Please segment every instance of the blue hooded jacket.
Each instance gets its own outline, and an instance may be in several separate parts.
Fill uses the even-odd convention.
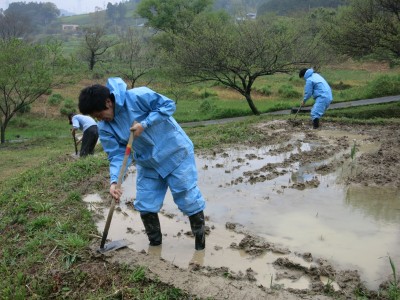
[[[308,69],[304,76],[305,81],[306,81],[304,89],[304,97],[303,99],[305,103],[312,96],[315,100],[319,99],[329,103],[333,100],[332,92],[330,87],[326,80],[320,75],[317,73],[315,73],[313,69]]]
[[[117,182],[120,167],[121,167],[130,133],[130,129],[135,121],[141,123],[145,129],[140,136],[134,139],[132,146],[134,158],[137,164],[143,167],[144,176],[156,178],[159,175],[164,178],[176,168],[186,158],[188,154],[194,152],[193,144],[189,138],[172,116],[176,109],[174,101],[145,87],[134,88],[129,90],[126,89],[127,86],[123,80],[115,77],[116,78],[109,78],[106,85],[115,98],[114,118],[111,122],[103,121],[98,122],[100,140],[104,151],[108,154],[108,158],[110,162],[110,183]],[[132,162],[131,157],[128,165]]]

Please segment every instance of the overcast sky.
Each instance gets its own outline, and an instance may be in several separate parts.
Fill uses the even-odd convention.
[[[9,4],[13,2],[25,2],[27,3],[32,2],[43,3],[47,2],[51,2],[56,5],[58,9],[63,9],[77,14],[93,12],[95,11],[95,7],[100,7],[101,9],[105,9],[109,1],[113,4],[121,2],[120,0],[53,0],[45,1],[47,0],[42,1],[30,0],[0,0],[0,8],[7,9]]]

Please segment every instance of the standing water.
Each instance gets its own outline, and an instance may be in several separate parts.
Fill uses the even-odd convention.
[[[226,267],[235,274],[247,274],[250,269],[257,283],[268,287],[273,283],[292,288],[304,289],[309,287],[310,281],[306,275],[293,279],[280,278],[274,262],[279,258],[286,258],[308,269],[314,261],[302,259],[305,253],[311,253],[313,258],[324,258],[338,270],[358,270],[362,282],[370,289],[376,289],[391,273],[388,256],[399,266],[400,262],[400,194],[398,189],[391,188],[360,186],[347,186],[341,182],[344,176],[351,176],[354,166],[354,158],[341,159],[349,150],[341,150],[322,160],[302,163],[292,157],[306,156],[321,145],[317,142],[307,142],[303,134],[289,141],[272,146],[260,147],[235,147],[209,155],[197,155],[198,183],[207,203],[205,214],[210,232],[206,239],[206,250],[194,251],[194,240],[190,235],[190,226],[187,218],[176,207],[168,191],[160,218],[164,244],[160,247],[150,247],[139,214],[132,208],[135,192],[135,170],[133,166],[123,185],[124,192],[120,206],[114,215],[108,237],[113,240],[126,239],[133,243],[129,247],[137,251],[144,251],[169,261],[182,269],[194,264],[215,268]],[[254,255],[237,247],[247,233],[260,237],[280,251],[267,251]],[[379,145],[371,141],[367,142],[363,136],[350,136],[358,146],[358,154],[376,150]],[[97,195],[88,195],[85,200],[91,203],[89,207],[107,216],[108,210],[99,210],[102,202]],[[348,133],[321,131],[319,135],[332,139],[337,135],[348,135]],[[246,231],[236,231],[227,228],[230,223],[239,224]],[[104,229],[105,219],[101,219],[97,224],[100,232]],[[325,166],[337,166],[326,170]],[[320,279],[326,284],[326,277]]]

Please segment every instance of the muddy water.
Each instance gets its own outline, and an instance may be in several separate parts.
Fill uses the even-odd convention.
[[[327,160],[301,165],[297,162],[286,165],[281,164],[292,154],[300,153],[305,154],[319,145],[305,142],[303,136],[296,136],[297,146],[287,151],[275,151],[284,148],[295,140],[270,147],[254,148],[235,147],[213,155],[198,155],[197,160],[199,175],[199,185],[207,202],[205,213],[208,218],[206,223],[211,229],[206,241],[208,245],[204,251],[194,251],[194,239],[187,234],[190,230],[188,219],[179,212],[168,192],[160,218],[163,235],[163,246],[150,248],[139,215],[131,206],[135,189],[135,171],[134,166],[123,185],[124,195],[120,205],[121,210],[115,211],[108,237],[113,240],[125,238],[133,243],[129,246],[138,252],[143,250],[156,257],[160,257],[182,268],[189,268],[197,265],[215,268],[226,267],[235,274],[246,274],[250,267],[257,283],[268,287],[272,284],[282,284],[286,287],[304,289],[309,287],[310,280],[305,276],[292,280],[286,279],[276,280],[277,271],[272,263],[279,257],[285,257],[306,267],[312,265],[300,256],[309,251],[314,258],[325,258],[335,266],[337,270],[357,269],[368,288],[374,289],[391,274],[388,254],[399,266],[400,262],[400,192],[396,189],[369,187],[347,187],[340,183],[344,174],[351,174],[356,163],[350,159],[328,174],[321,175],[314,169],[335,159],[344,153],[339,153]],[[245,235],[224,228],[227,222],[239,223],[248,231],[283,249],[290,249],[290,254],[281,254],[268,251],[260,256],[253,256],[229,246],[233,243],[239,244]],[[358,136],[351,136],[359,147],[358,154],[374,150],[379,146]],[[101,199],[96,195],[88,195],[84,201],[91,202],[90,208],[105,217],[109,209],[101,210]],[[259,170],[268,164],[278,165],[275,176],[264,178]],[[293,184],[306,183],[315,179],[320,183],[304,189],[293,188]],[[105,220],[98,221],[99,232],[103,231]],[[322,132],[327,136],[344,133]],[[247,172],[251,172],[254,177],[246,176]]]

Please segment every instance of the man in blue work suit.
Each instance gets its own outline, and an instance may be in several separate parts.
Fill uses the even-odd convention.
[[[319,127],[319,121],[320,119],[328,108],[333,99],[332,92],[330,87],[326,80],[312,69],[301,69],[298,76],[306,81],[304,89],[304,97],[302,102],[302,106],[304,106],[307,100],[312,97],[316,100],[311,110],[311,117],[313,124],[313,128],[316,129]]]
[[[134,140],[132,146],[137,169],[135,209],[139,211],[151,246],[156,246],[162,244],[162,236],[158,214],[163,204],[167,189],[171,191],[174,201],[182,212],[189,216],[191,228],[195,238],[195,250],[201,250],[205,248],[205,222],[204,215],[205,201],[197,185],[197,172],[195,160],[193,143],[172,116],[176,109],[175,102],[165,96],[161,95],[146,87],[135,88],[128,90],[125,82],[120,78],[109,78],[105,86],[97,84],[83,89],[79,97],[79,108],[82,114],[88,114],[99,120],[98,125],[101,144],[108,155],[110,166],[110,193],[118,202],[123,192],[116,188],[118,179],[119,169],[121,168],[130,131],[134,131]]]

